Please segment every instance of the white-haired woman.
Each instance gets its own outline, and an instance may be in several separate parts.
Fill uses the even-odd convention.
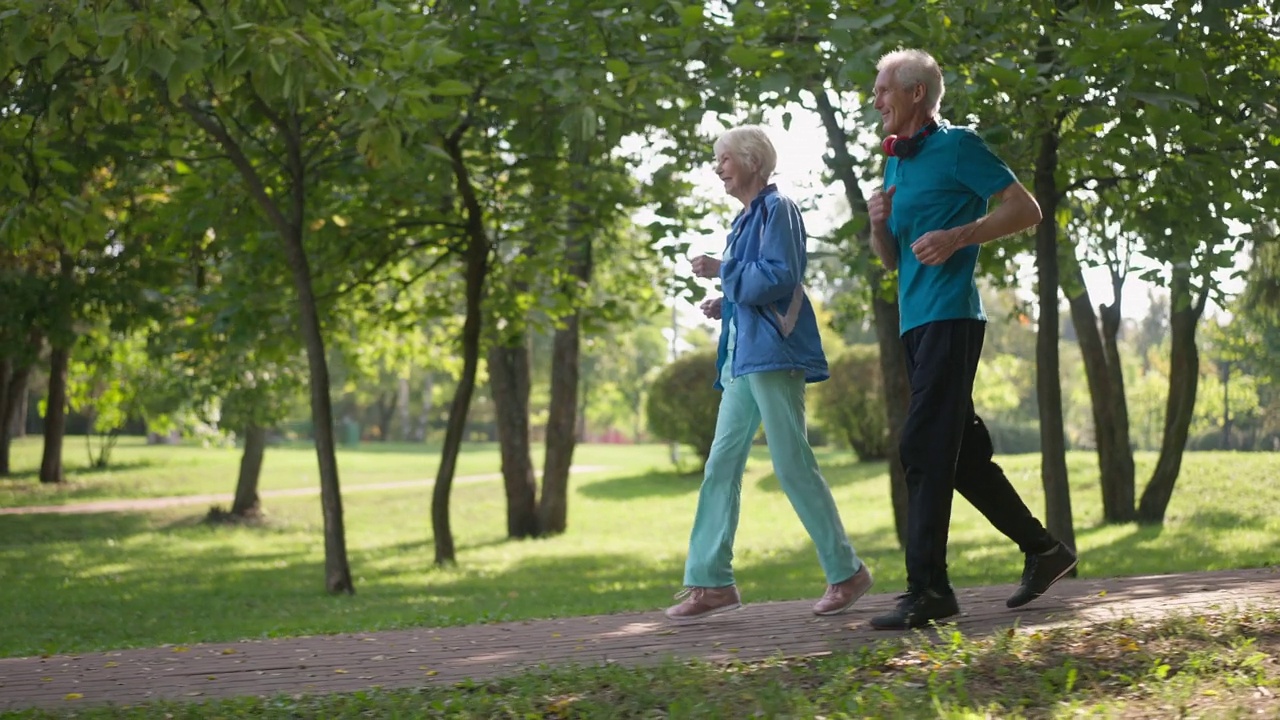
[[[713,441],[698,499],[679,604],[666,609],[668,619],[691,620],[738,608],[741,604],[732,569],[733,545],[739,516],[742,478],[753,438],[762,420],[775,472],[782,488],[816,546],[828,589],[812,610],[821,616],[846,612],[872,586],[872,576],[850,545],[829,487],[819,471],[805,431],[805,384],[829,378],[814,311],[801,286],[806,267],[805,229],[798,207],[769,182],[777,163],[776,150],[762,129],[749,125],[729,130],[714,143],[715,169],[727,192],[744,205],[732,224],[722,261],[705,255],[692,260],[695,276],[720,279],[724,296],[703,302],[702,310],[709,317],[722,320],[715,385],[723,391]]]

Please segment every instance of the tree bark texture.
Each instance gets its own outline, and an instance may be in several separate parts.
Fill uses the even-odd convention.
[[[308,360],[312,418],[319,468],[325,547],[325,584],[329,592],[354,594],[354,589],[346,551],[343,513],[336,460],[330,381],[320,318],[304,241],[306,189],[306,171],[301,144],[302,129],[297,115],[282,116],[259,99],[257,103],[262,114],[272,122],[283,141],[286,152],[281,169],[289,178],[289,193],[276,197],[267,189],[255,165],[247,156],[222,119],[189,97],[183,99],[183,108],[194,121],[221,145],[245,182],[249,194],[257,203],[280,236],[297,295],[300,328]]]
[[[1179,473],[1193,415],[1199,379],[1199,355],[1195,337],[1196,329],[1205,307],[1207,292],[1193,300],[1190,285],[1189,269],[1175,266],[1171,284],[1171,365],[1167,406],[1161,448],[1156,467],[1139,503],[1137,516],[1140,522],[1158,524],[1163,523]]]
[[[1101,323],[1094,311],[1091,299],[1078,264],[1073,264],[1071,272],[1075,288],[1080,289],[1069,300],[1072,322],[1081,352],[1090,394],[1096,450],[1099,459],[1104,521],[1110,523],[1130,522],[1134,519],[1135,481],[1133,457],[1129,437],[1128,414],[1117,342],[1120,322],[1119,302],[1102,307]]]
[[[578,431],[579,399],[581,377],[580,340],[580,294],[589,286],[594,267],[593,246],[597,223],[591,208],[580,202],[570,204],[566,254],[569,280],[573,285],[563,289],[574,295],[572,312],[564,320],[563,326],[557,329],[553,339],[550,402],[546,432],[544,465],[539,513],[540,532],[544,535],[562,534],[567,528],[568,485],[573,456],[579,439]],[[585,171],[590,160],[584,155],[579,159],[580,169]],[[580,185],[578,189],[584,192],[588,189]]]
[[[1039,409],[1042,459],[1041,474],[1046,500],[1046,526],[1053,535],[1069,547],[1075,548],[1074,528],[1067,468],[1060,373],[1058,304],[1060,273],[1058,254],[1058,227],[1057,212],[1059,196],[1055,175],[1058,162],[1059,124],[1052,122],[1041,130],[1034,177],[1034,194],[1042,212],[1042,220],[1036,229],[1036,262],[1038,281],[1039,318],[1036,347],[1036,389]]]
[[[255,424],[249,424],[244,431],[245,441],[231,513],[233,517],[244,518],[254,517],[260,513],[260,499],[258,491],[266,444],[266,429]]]
[[[447,138],[444,145],[451,159],[456,182],[466,215],[466,247],[464,253],[465,301],[466,309],[462,335],[463,369],[451,404],[441,456],[432,498],[432,519],[436,565],[449,565],[457,562],[450,522],[450,497],[458,455],[464,435],[479,363],[483,317],[484,288],[489,269],[491,242],[484,226],[483,213],[463,157],[460,140],[466,129],[465,124]]]
[[[905,353],[901,340],[899,307],[896,298],[882,296],[880,289],[887,273],[881,266],[874,266],[864,277],[872,289],[872,307],[877,339],[881,372],[882,393],[885,400],[888,439],[891,501],[899,547],[906,547],[907,517],[907,489],[904,470],[898,450],[910,400],[910,386],[906,368]],[[855,215],[867,215],[867,205],[860,189],[854,159],[848,151],[847,134],[842,127],[835,109],[824,91],[814,92],[833,156],[829,166],[842,185],[851,210]],[[859,252],[870,252],[869,223],[867,229],[856,237]]]
[[[501,455],[501,466],[507,503],[507,525],[509,538],[527,538],[539,535],[537,504],[537,483],[531,456],[529,418],[529,401],[531,385],[529,352],[526,337],[522,334],[507,343],[498,343],[487,353],[491,393],[495,405],[496,425]]]
[[[64,482],[63,449],[65,437],[67,409],[67,376],[70,354],[70,347],[52,346],[50,356],[50,371],[47,390],[46,411],[44,427],[42,460],[39,479],[42,484],[53,484]]]

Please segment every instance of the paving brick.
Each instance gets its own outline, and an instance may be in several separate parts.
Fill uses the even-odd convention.
[[[847,615],[819,618],[810,614],[810,601],[747,604],[743,609],[698,623],[672,624],[657,611],[509,623],[124,650],[63,656],[0,659],[0,710],[109,703],[134,705],[156,699],[192,700],[249,695],[303,694],[446,685],[467,679],[484,680],[542,668],[613,663],[642,667],[673,658],[721,661],[811,656],[853,650],[900,634],[871,631],[868,618],[893,606],[893,594],[868,595]],[[1109,621],[1120,617],[1145,618],[1254,607],[1280,608],[1280,568],[1062,581],[1048,595],[1019,610],[1006,610],[1004,601],[1014,588],[1007,585],[959,590],[962,613],[956,623],[961,633],[976,635],[1016,626],[1024,630]],[[82,696],[68,701],[70,692]]]

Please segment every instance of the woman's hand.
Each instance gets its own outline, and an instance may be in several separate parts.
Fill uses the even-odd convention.
[[[691,263],[694,275],[701,278],[718,278],[722,261],[708,255],[702,255],[692,259]]]

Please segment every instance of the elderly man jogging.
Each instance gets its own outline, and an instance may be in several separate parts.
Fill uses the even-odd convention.
[[[882,187],[869,201],[873,248],[886,267],[899,270],[900,326],[912,396],[899,447],[908,485],[907,564],[908,589],[891,612],[871,619],[874,629],[913,629],[960,613],[948,575],[946,555],[953,494],[956,490],[1026,554],[1021,584],[1006,604],[1012,608],[1031,602],[1077,565],[1074,552],[1052,537],[1028,509],[993,458],[992,438],[973,408],[972,391],[987,321],[974,279],[979,246],[1037,225],[1042,216],[1036,201],[972,129],[952,125],[937,117],[945,87],[936,59],[921,50],[897,50],[880,59],[874,90],[876,109],[881,113],[888,159]],[[994,197],[999,205],[988,214],[988,201]]]

